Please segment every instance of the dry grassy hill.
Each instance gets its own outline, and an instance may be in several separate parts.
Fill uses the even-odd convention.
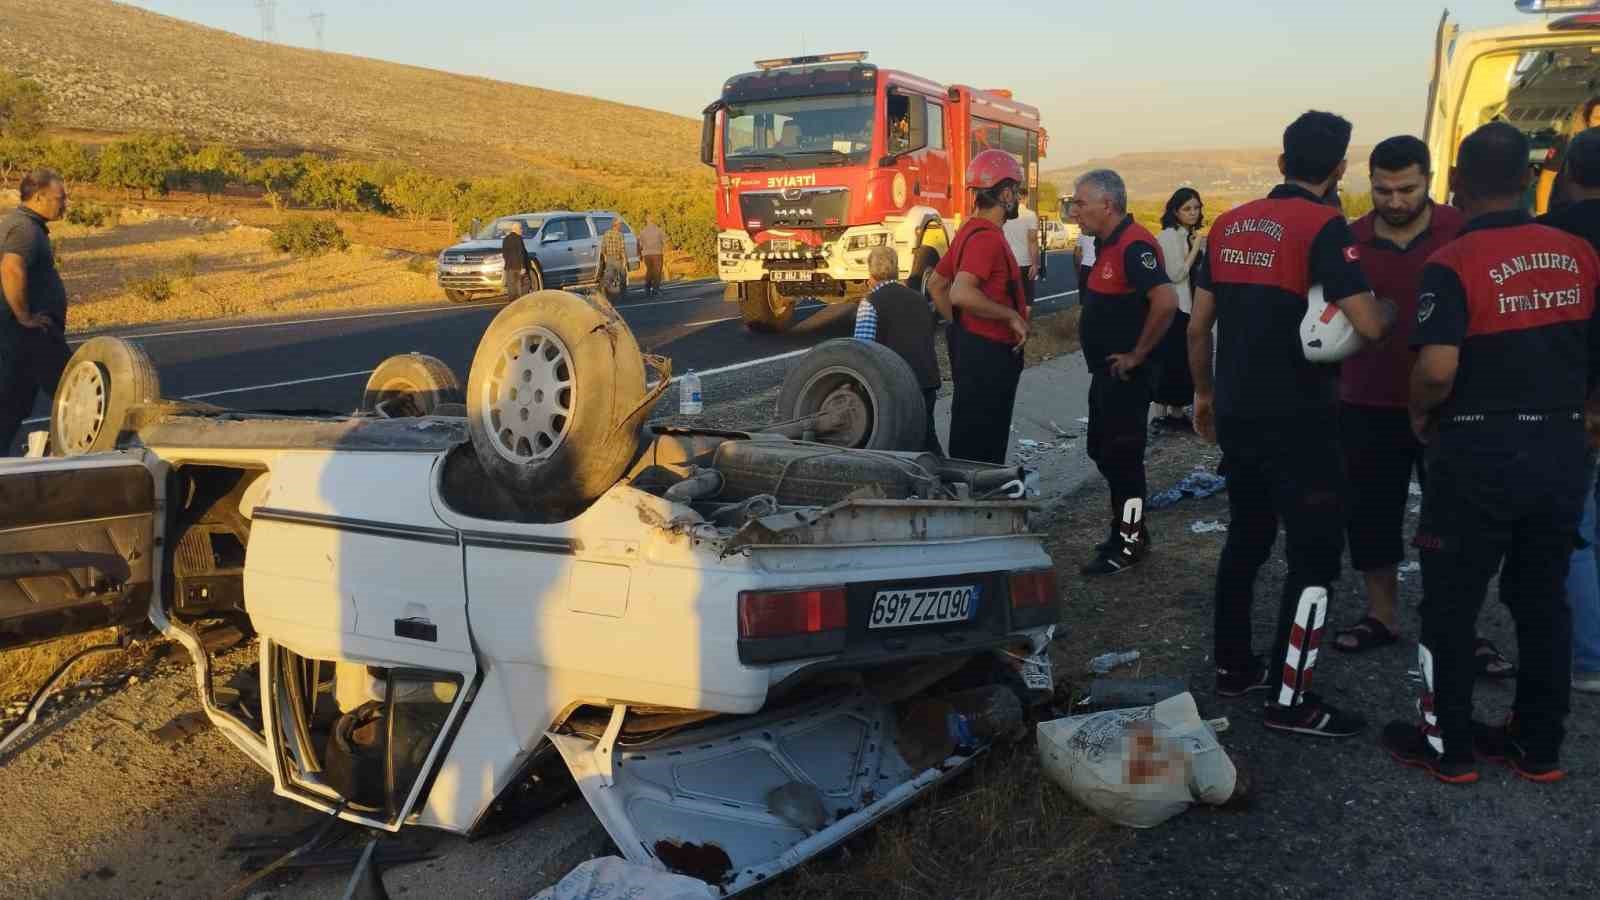
[[[269,44],[105,0],[0,0],[0,65],[38,79],[48,90],[52,124],[69,129],[119,133],[142,130],[181,130],[194,137],[277,151],[333,151],[360,158],[388,158],[452,176],[502,175],[532,169],[561,172],[575,156],[617,175],[698,171],[698,123],[691,119],[586,97],[346,55]],[[509,128],[505,110],[519,111]]]
[[[1236,198],[1259,196],[1281,181],[1276,164],[1278,151],[1270,149],[1217,150],[1213,149],[1124,153],[1113,156],[1088,160],[1072,166],[1045,172],[1042,177],[1059,185],[1063,194],[1069,193],[1074,177],[1092,169],[1110,168],[1119,172],[1127,183],[1130,195],[1142,201],[1164,202],[1177,187],[1187,184],[1194,187],[1205,197]],[[1369,189],[1365,162],[1371,147],[1352,147],[1347,157],[1352,161],[1342,187],[1346,192],[1361,193]]]

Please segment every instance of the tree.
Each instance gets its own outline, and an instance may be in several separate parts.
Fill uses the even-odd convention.
[[[189,178],[199,185],[208,199],[222,192],[227,184],[243,180],[248,166],[246,159],[239,150],[222,144],[211,143],[203,146],[188,156],[184,163],[184,168]]]
[[[261,186],[267,199],[275,211],[281,211],[285,204],[306,174],[304,158],[271,157],[263,160],[251,170],[247,177],[249,182]]]
[[[44,89],[34,80],[8,72],[0,71],[0,138],[32,139],[39,135],[45,124],[48,105]]]
[[[40,165],[44,156],[44,146],[35,141],[0,137],[0,178],[9,184],[16,176]]]
[[[382,198],[387,205],[412,220],[448,217],[460,189],[457,185],[444,178],[416,170],[409,170],[397,176],[382,189]]]
[[[51,142],[43,149],[42,164],[56,172],[69,184],[94,181],[98,173],[98,161],[86,146],[73,141],[63,140],[56,140]]]
[[[181,177],[188,149],[183,140],[175,135],[148,134],[112,143],[102,151],[99,164],[98,181],[102,186],[138,192],[142,199],[151,191],[163,196],[168,191],[170,181]]]
[[[1059,215],[1059,206],[1060,192],[1058,187],[1055,183],[1041,179],[1038,186],[1037,197],[1029,198],[1033,201],[1029,205],[1038,214],[1054,217]]]

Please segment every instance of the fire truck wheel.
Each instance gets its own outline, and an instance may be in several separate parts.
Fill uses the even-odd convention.
[[[765,281],[743,283],[740,299],[740,310],[745,325],[751,330],[763,332],[782,332],[788,328],[792,320],[795,303],[793,298],[782,296],[773,283]]]
[[[776,409],[778,420],[785,423],[817,416],[815,441],[839,446],[892,451],[915,451],[923,448],[925,439],[925,401],[913,370],[898,354],[884,345],[847,338],[827,340],[798,359],[783,381]]]
[[[467,384],[467,423],[475,455],[488,476],[524,509],[544,517],[576,514],[616,483],[637,454],[639,423],[651,408],[646,401],[645,362],[634,337],[622,319],[608,316],[589,301],[571,292],[548,290],[526,296],[506,306],[489,325],[475,352]]]
[[[374,370],[364,390],[361,411],[365,413],[379,413],[390,418],[431,416],[443,404],[462,404],[465,399],[460,381],[445,363],[434,357],[418,353],[408,353],[389,357]]]
[[[149,357],[139,346],[116,337],[95,337],[80,346],[68,361],[53,397],[49,427],[49,444],[55,454],[69,456],[115,449],[129,415],[134,407],[159,400],[161,396],[159,377]]]

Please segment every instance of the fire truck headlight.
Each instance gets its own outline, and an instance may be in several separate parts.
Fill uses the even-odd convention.
[[[853,251],[865,250],[871,247],[887,245],[889,236],[887,232],[876,232],[874,233],[853,235],[846,241],[846,251]]]
[[[743,251],[743,242],[736,238],[729,238],[725,237],[719,239],[719,246],[722,252],[737,253]]]

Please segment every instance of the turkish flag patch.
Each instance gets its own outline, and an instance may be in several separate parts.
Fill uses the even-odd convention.
[[[1343,255],[1347,262],[1357,262],[1360,257],[1358,246],[1352,245],[1344,248]]]

